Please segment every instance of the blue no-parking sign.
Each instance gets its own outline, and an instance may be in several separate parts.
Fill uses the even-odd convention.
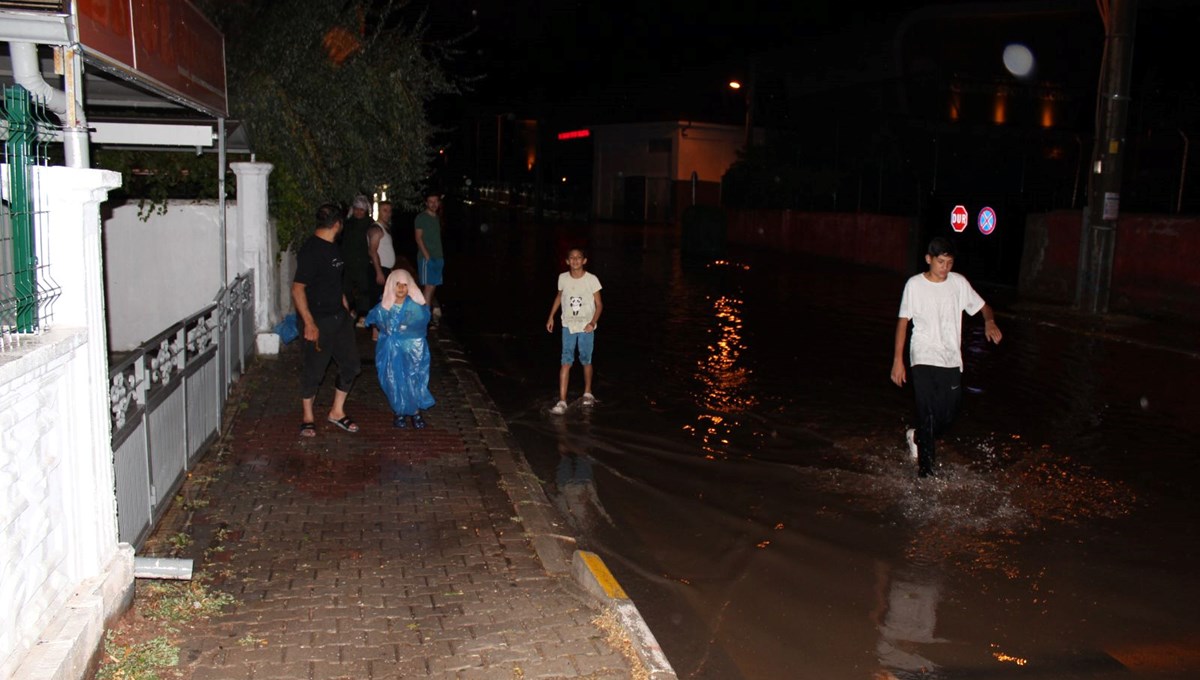
[[[983,207],[978,214],[977,223],[978,227],[981,233],[988,235],[994,231],[997,225],[997,219],[995,211],[990,207]]]

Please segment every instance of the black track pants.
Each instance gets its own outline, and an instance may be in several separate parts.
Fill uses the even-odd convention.
[[[917,418],[915,427],[918,450],[918,462],[919,474],[927,475],[935,469],[935,441],[951,424],[957,416],[962,402],[961,371],[957,366],[952,368],[923,365],[911,366],[911,377],[916,399]]]

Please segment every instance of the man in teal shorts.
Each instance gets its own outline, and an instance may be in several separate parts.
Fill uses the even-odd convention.
[[[428,190],[425,195],[425,210],[418,214],[414,220],[415,239],[418,249],[418,273],[423,294],[434,318],[441,318],[441,308],[435,301],[436,287],[442,284],[444,263],[439,212],[441,205],[440,194]]]

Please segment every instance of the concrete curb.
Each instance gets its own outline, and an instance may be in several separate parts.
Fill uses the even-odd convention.
[[[572,575],[590,593],[615,611],[637,654],[653,680],[675,680],[677,676],[656,639],[634,604],[629,598],[598,555],[587,551],[575,550],[572,562]]]
[[[599,556],[593,553],[576,549],[577,540],[567,533],[567,526],[545,494],[540,481],[533,472],[518,444],[461,347],[443,323],[439,329],[438,340],[462,388],[500,476],[500,482],[508,495],[543,566],[549,574],[564,576],[569,574],[602,606],[615,612],[623,629],[652,680],[676,680],[677,676],[647,624]]]

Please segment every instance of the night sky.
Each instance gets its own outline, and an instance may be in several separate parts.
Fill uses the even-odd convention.
[[[802,36],[826,30],[854,17],[844,11],[845,3],[813,2],[781,2],[707,3],[680,0],[591,2],[558,0],[509,0],[439,8],[431,18],[443,34],[477,21],[478,32],[464,42],[463,66],[468,70],[487,74],[468,99],[501,107],[543,106],[590,109],[597,113],[643,106],[653,108],[691,94],[724,93],[729,78],[745,77],[747,58],[755,52],[785,45]],[[835,16],[830,4],[844,7]]]
[[[668,118],[690,108],[710,108],[728,94],[727,80],[745,77],[752,54],[794,72],[817,71],[837,66],[818,56],[805,56],[805,47],[827,36],[862,34],[864,40],[888,40],[889,28],[872,33],[870,27],[893,26],[912,9],[935,6],[962,6],[964,2],[904,0],[886,3],[887,11],[878,10],[879,3],[848,0],[763,1],[701,3],[694,0],[478,0],[474,2],[445,2],[428,4],[432,35],[440,38],[475,31],[460,43],[462,53],[453,71],[484,76],[463,99],[464,106],[494,111],[549,112],[560,117],[596,120],[634,116]],[[1184,76],[1193,61],[1185,52],[1200,25],[1194,0],[1140,0],[1137,51],[1144,72],[1153,73],[1162,86],[1195,90],[1194,79]],[[1075,8],[1095,28],[1097,44],[1103,43],[1095,0],[1054,3]],[[1075,55],[1084,63],[1099,61],[1088,45]],[[1021,0],[1002,0],[973,6],[1029,5]]]

